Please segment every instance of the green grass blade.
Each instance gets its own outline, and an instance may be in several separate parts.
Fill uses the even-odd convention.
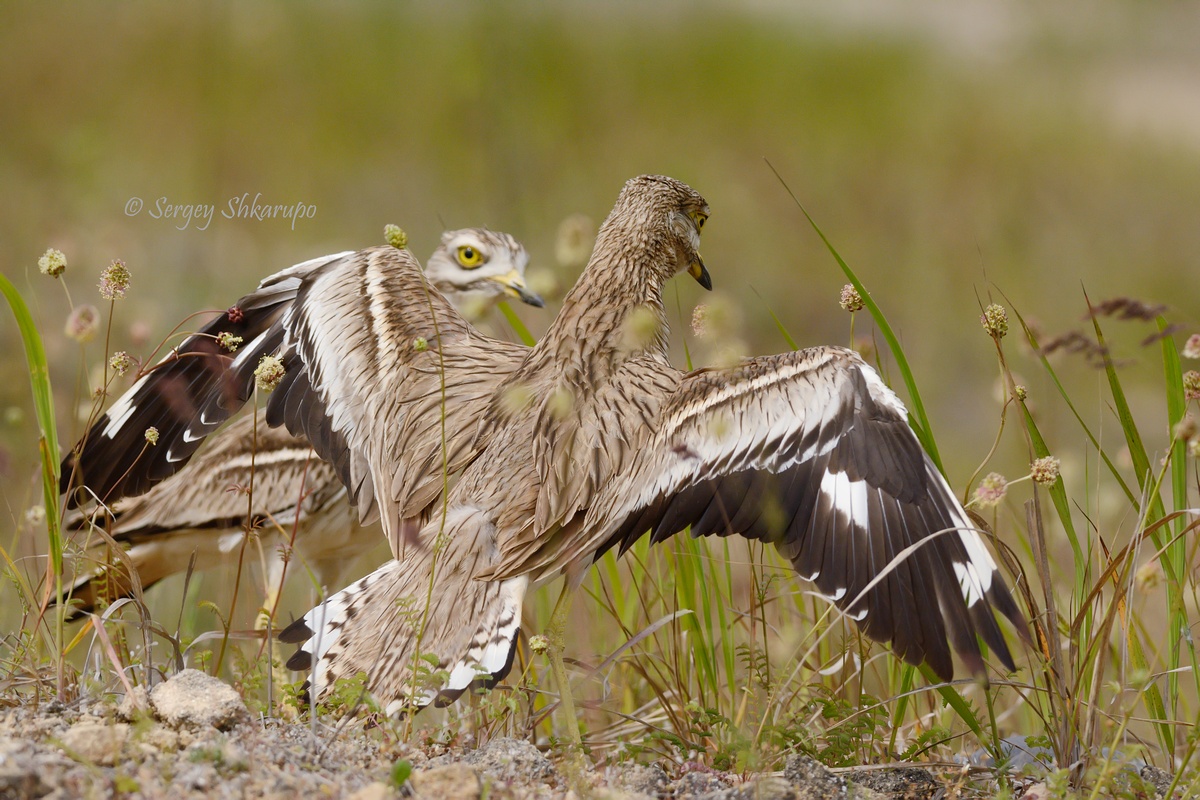
[[[1093,446],[1100,455],[1105,464],[1135,510],[1140,510],[1140,501],[1121,476],[1116,466],[1102,448],[1098,440],[1084,420],[1067,393],[1061,381],[1046,356],[1042,354],[1042,350],[1034,332],[1030,328],[1017,310],[1009,302],[1009,306],[1021,325],[1029,343],[1066,404]]]
[[[882,312],[861,281],[840,255],[809,213],[792,192],[777,171],[768,163],[770,167],[840,267],[845,275],[861,296],[877,327],[887,343],[890,351],[897,364],[909,395],[910,403],[910,423],[925,449],[941,472],[945,471],[943,467],[928,418],[910,367],[897,338]]]
[[[533,347],[536,341],[526,326],[506,301],[501,301],[496,305],[506,320],[523,343],[528,346]]]
[[[17,289],[6,276],[0,274],[0,290],[5,296],[16,319],[25,349],[36,415],[40,432],[43,494],[49,540],[50,556],[55,576],[61,576],[63,548],[58,510],[59,450],[49,370],[41,338],[27,306]]]
[[[1104,353],[1104,366],[1118,419],[1124,434],[1139,485],[1143,492],[1153,485],[1154,479],[1148,455],[1125,395],[1113,361],[1108,351],[1098,317],[1093,314],[1092,320],[1098,343]],[[1161,498],[1156,494],[1149,498],[1150,508],[1145,520],[1148,525],[1163,516],[1164,512]],[[1156,545],[1161,547],[1161,542],[1156,540]],[[1089,310],[1091,305],[1088,300]]]

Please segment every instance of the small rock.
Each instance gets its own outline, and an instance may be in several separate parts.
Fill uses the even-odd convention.
[[[657,765],[647,765],[633,764],[629,765],[621,765],[614,781],[616,787],[627,792],[643,794],[653,798],[661,797],[666,795],[669,782],[669,778],[663,769]]]
[[[738,788],[733,797],[737,800],[805,800],[809,797],[816,798],[823,798],[827,795],[808,795],[798,792],[797,787],[784,778],[773,776],[766,776]]]
[[[123,723],[108,725],[96,722],[79,722],[61,734],[62,747],[69,755],[83,762],[95,765],[110,766],[115,764],[129,735],[129,726]]]
[[[1151,765],[1145,765],[1140,769],[1139,774],[1142,779],[1153,786],[1160,797],[1165,797],[1174,779],[1171,773]]]
[[[718,794],[727,789],[728,785],[716,772],[692,771],[686,773],[675,781],[673,789],[675,798],[700,798]]]
[[[482,783],[478,772],[463,764],[451,764],[414,773],[409,782],[417,797],[444,800],[478,800],[482,793]]]
[[[849,797],[846,779],[832,773],[823,765],[806,755],[792,755],[787,758],[785,763],[784,778],[797,789],[800,800],[829,800],[833,798],[845,798]]]
[[[913,767],[897,767],[884,769],[857,770],[846,775],[847,780],[859,786],[864,786],[874,790],[893,800],[930,800],[941,788],[939,782],[926,770]]]
[[[151,705],[149,695],[145,687],[140,685],[133,688],[133,691],[126,694],[117,708],[117,717],[127,722],[133,722],[151,712]]]
[[[223,730],[228,730],[238,723],[249,719],[250,715],[242,699],[233,688],[221,681],[197,670],[187,669],[155,687],[150,694],[150,699],[158,716],[173,727],[190,726],[211,726]]]
[[[542,783],[556,778],[555,766],[533,745],[525,740],[510,738],[491,739],[483,748],[464,754],[461,763],[474,767],[481,773],[495,780],[510,784],[515,783],[524,785]],[[441,759],[432,759],[429,766],[436,766],[441,763]]]
[[[393,788],[381,782],[374,782],[363,787],[347,797],[346,800],[392,800],[401,796]]]

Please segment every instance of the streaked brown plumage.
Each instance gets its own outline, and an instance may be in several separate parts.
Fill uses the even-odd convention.
[[[670,178],[645,176],[628,181],[598,236],[590,262],[545,337],[532,349],[502,345],[478,335],[443,300],[426,291],[412,257],[392,250],[370,250],[307,270],[291,304],[254,345],[255,354],[279,349],[288,374],[268,402],[267,421],[306,434],[320,454],[334,463],[361,511],[378,508],[398,558],[316,607],[280,637],[303,643],[289,665],[313,670],[311,690],[321,697],[338,677],[367,673],[371,690],[389,711],[452,700],[471,685],[489,686],[509,669],[524,593],[564,572],[571,587],[605,548],[626,546],[649,529],[658,541],[690,525],[697,535],[739,533],[775,543],[802,573],[875,638],[890,642],[899,655],[949,678],[952,646],[974,672],[983,669],[977,636],[1011,669],[1013,661],[993,614],[999,611],[1024,632],[1024,623],[986,548],[908,426],[902,403],[855,353],[838,348],[817,348],[748,360],[730,369],[681,373],[667,362],[662,286],[681,270],[709,285],[697,248],[708,205],[694,190]],[[197,394],[200,414],[178,421],[169,406],[159,405],[179,434],[198,435],[247,391],[253,364],[243,360],[222,376],[236,391]],[[418,654],[435,654],[442,671],[414,670]],[[889,573],[888,562],[915,543],[921,543]],[[262,307],[256,292],[245,306]]]
[[[199,571],[217,566],[238,554],[246,527],[256,528],[266,554],[268,607],[272,609],[283,575],[282,549],[294,545],[293,572],[308,567],[319,584],[332,590],[343,586],[356,559],[382,541],[377,527],[360,525],[346,504],[345,490],[332,467],[315,456],[307,441],[279,428],[269,428],[260,414],[244,416],[229,424],[188,466],[141,495],[111,503],[112,521],[104,520],[106,508],[96,520],[118,541],[129,547],[127,555],[144,588],[186,568],[194,552]],[[453,303],[471,305],[476,312],[484,311],[504,297],[517,297],[530,304],[542,306],[541,298],[526,288],[524,276],[529,259],[524,247],[509,234],[478,228],[446,231],[424,268],[430,280]],[[113,567],[82,575],[73,589],[72,619],[94,609],[101,586],[109,599],[129,595],[133,584],[122,561]],[[94,515],[76,512],[66,520],[66,528],[86,532]],[[253,463],[252,505],[244,489],[250,487]],[[99,558],[103,547],[95,546],[91,556]]]

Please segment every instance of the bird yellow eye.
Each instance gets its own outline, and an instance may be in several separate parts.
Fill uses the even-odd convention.
[[[691,216],[695,223],[698,230],[702,230],[708,217],[707,215],[700,212],[696,211],[691,213]]]
[[[475,248],[469,245],[462,245],[457,248],[457,260],[462,267],[468,269],[473,269],[479,267],[484,261],[482,254]]]

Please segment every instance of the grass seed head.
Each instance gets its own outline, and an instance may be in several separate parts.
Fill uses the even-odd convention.
[[[1183,357],[1190,359],[1200,359],[1200,333],[1190,335],[1186,341],[1182,351]]]
[[[990,304],[985,309],[980,319],[981,324],[991,337],[998,340],[1006,336],[1008,329],[1008,320],[1005,308],[998,304]]]
[[[408,241],[405,231],[395,224],[389,224],[385,226],[384,233],[385,239],[387,243],[397,249],[403,249],[407,247]]]
[[[152,425],[145,430],[144,435],[146,441],[152,446],[156,445],[159,439],[159,432],[157,428]]]

